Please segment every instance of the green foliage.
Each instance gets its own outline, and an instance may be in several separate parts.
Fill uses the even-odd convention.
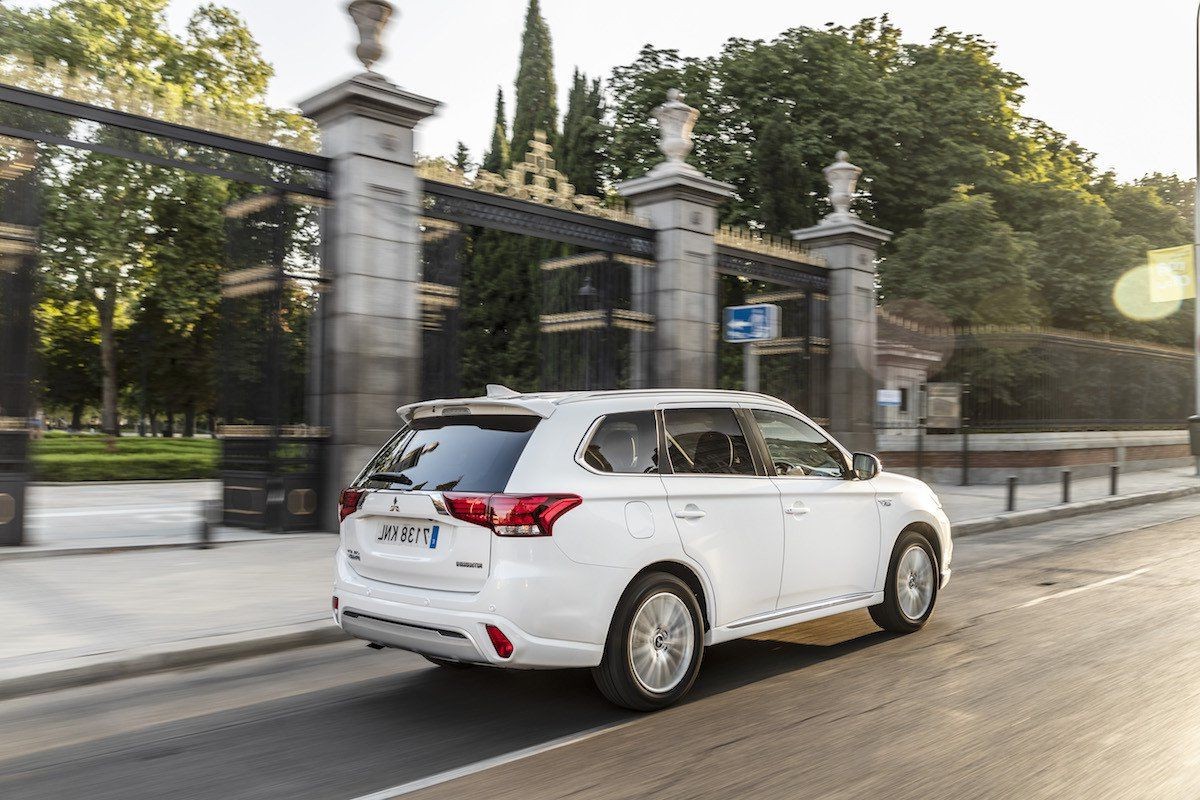
[[[951,198],[926,212],[923,225],[908,231],[898,240],[883,287],[885,297],[898,296],[925,300],[956,325],[1016,325],[1037,323],[1041,319],[1035,296],[1037,286],[1031,275],[1037,261],[1038,252],[1031,236],[1017,232],[1000,219],[990,195],[971,195],[962,187]]]
[[[589,81],[585,74],[575,69],[567,110],[564,120],[562,137],[558,149],[557,168],[566,175],[578,193],[595,196],[601,195],[607,156],[606,149],[608,134],[604,121],[605,107],[600,79]]]
[[[31,444],[31,458],[35,480],[47,481],[137,480],[207,478],[216,477],[219,457],[219,442],[211,439],[171,439],[124,437],[110,447],[105,436],[60,436],[34,440]]]
[[[551,37],[548,27],[540,12],[539,0],[530,0],[526,15],[516,84],[515,105],[510,152],[514,154],[524,154],[536,130],[544,131],[550,146],[556,146],[558,139],[557,91],[553,71],[553,55]]]
[[[498,174],[510,166],[510,152],[507,137],[507,125],[503,89],[498,86],[496,99],[495,118],[491,142],[481,164],[481,169]]]
[[[884,16],[847,27],[792,28],[769,41],[731,38],[718,54],[705,58],[686,57],[670,49],[643,48],[634,62],[615,69],[610,84],[613,128],[609,172],[616,180],[642,174],[661,158],[649,113],[673,86],[684,91],[686,101],[701,111],[690,161],[707,174],[736,186],[738,196],[722,209],[723,222],[752,225],[777,234],[812,224],[829,211],[822,169],[841,148],[864,170],[855,209],[866,221],[894,231],[898,237],[879,267],[886,302],[922,300],[961,322],[976,319],[1041,320],[1053,325],[1185,344],[1189,340],[1180,314],[1162,323],[1132,323],[1117,312],[1110,297],[1115,279],[1144,259],[1144,249],[1189,241],[1193,185],[1173,176],[1151,175],[1129,185],[1096,172],[1091,154],[1051,127],[1022,113],[1024,79],[997,63],[995,46],[978,36],[938,28],[927,43],[904,42],[901,31]],[[984,267],[968,264],[975,257],[998,263],[1018,280],[991,309],[976,309],[988,280],[973,274]],[[910,233],[931,225],[968,234],[955,266],[952,262],[960,243]],[[984,230],[972,232],[955,223],[977,214],[987,217]],[[958,193],[959,186],[971,187],[972,196],[987,196],[986,209]]]

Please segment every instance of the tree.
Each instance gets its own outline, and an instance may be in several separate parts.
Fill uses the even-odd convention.
[[[526,15],[518,71],[515,86],[515,105],[510,152],[515,156],[525,153],[536,130],[545,131],[548,144],[554,147],[558,140],[557,90],[554,78],[552,44],[549,29],[540,12],[539,0],[530,0]]]
[[[498,86],[497,91],[495,113],[495,119],[490,147],[486,153],[480,166],[482,170],[499,174],[510,166],[510,153],[507,136],[507,126],[503,89]]]
[[[1017,232],[999,218],[992,197],[985,194],[971,195],[965,187],[958,187],[950,199],[925,212],[921,227],[909,229],[897,242],[882,289],[886,299],[919,299],[931,305],[957,326],[1037,324],[1043,318],[1036,301],[1037,285],[1031,276],[1038,263],[1038,252],[1031,236]]]
[[[457,143],[455,154],[453,158],[453,165],[458,169],[464,172],[469,172],[474,166],[470,159],[470,152],[465,143],[460,140]]]
[[[264,95],[272,71],[242,20],[229,9],[206,3],[193,11],[182,37],[172,34],[166,20],[167,0],[60,0],[43,9],[0,9],[0,53],[31,53],[35,59],[56,58],[111,83],[151,92],[165,108],[194,108],[252,123],[272,126],[280,143],[291,144],[312,135],[312,125],[294,113],[269,108]],[[53,290],[95,305],[102,373],[102,417],[105,430],[117,433],[120,369],[117,344],[122,324],[150,309],[177,307],[188,300],[170,293],[193,291],[193,281],[159,280],[163,272],[153,260],[164,252],[154,244],[160,230],[151,207],[168,196],[210,203],[212,195],[195,196],[195,177],[106,156],[66,149],[48,150],[41,160],[45,189],[42,268]],[[189,227],[199,240],[178,242],[178,253],[209,253],[211,234],[222,226],[220,219],[195,208],[196,217],[207,217],[206,226]],[[196,327],[179,326],[173,316],[163,335],[182,336]],[[96,134],[103,144],[120,135],[103,128]],[[198,376],[211,366],[203,360],[189,362]],[[177,381],[183,386],[207,386],[205,379]],[[59,318],[43,315],[42,324],[57,324]],[[147,142],[148,147],[170,146],[163,142]]]
[[[579,193],[594,196],[601,194],[603,177],[606,169],[608,131],[604,123],[605,109],[600,79],[589,81],[585,74],[575,69],[558,152],[557,165],[559,170],[565,174]]]
[[[37,314],[41,321],[39,354],[42,371],[42,399],[47,405],[62,406],[69,410],[71,417],[70,428],[77,430],[82,427],[82,414],[85,407],[96,404],[100,397],[100,373],[98,367],[99,342],[97,336],[98,322],[93,304],[73,299],[46,297],[40,305]]]

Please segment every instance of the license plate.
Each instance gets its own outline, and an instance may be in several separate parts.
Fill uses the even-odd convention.
[[[376,538],[378,542],[408,547],[427,549],[436,549],[437,545],[440,526],[413,522],[385,522],[380,525],[379,533]]]

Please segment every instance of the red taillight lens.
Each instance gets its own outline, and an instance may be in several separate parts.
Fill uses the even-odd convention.
[[[342,490],[339,496],[339,521],[344,520],[348,516],[358,510],[366,494],[365,490],[357,489],[347,488]]]
[[[510,658],[514,651],[514,647],[512,643],[500,629],[488,623],[485,627],[490,640],[498,656],[505,659]]]
[[[490,528],[489,505],[490,495],[482,495],[446,493],[442,496],[450,515],[461,520]]]
[[[507,494],[477,495],[446,493],[444,497],[449,513],[456,518],[492,529],[499,536],[552,536],[554,522],[568,511],[582,503],[582,499],[575,495],[511,495]]]

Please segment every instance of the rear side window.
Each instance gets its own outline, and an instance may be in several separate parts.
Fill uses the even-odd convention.
[[[583,459],[588,465],[599,472],[629,474],[655,473],[659,472],[656,423],[654,412],[647,411],[607,415],[593,433],[584,451]]]
[[[355,486],[433,491],[500,492],[504,490],[516,464],[540,418],[530,415],[473,415],[457,417],[421,419],[402,429],[375,455],[356,481]]]
[[[755,475],[756,471],[745,435],[731,408],[705,408],[701,409],[669,409],[664,412],[667,448],[673,471],[678,474],[712,474]]]

